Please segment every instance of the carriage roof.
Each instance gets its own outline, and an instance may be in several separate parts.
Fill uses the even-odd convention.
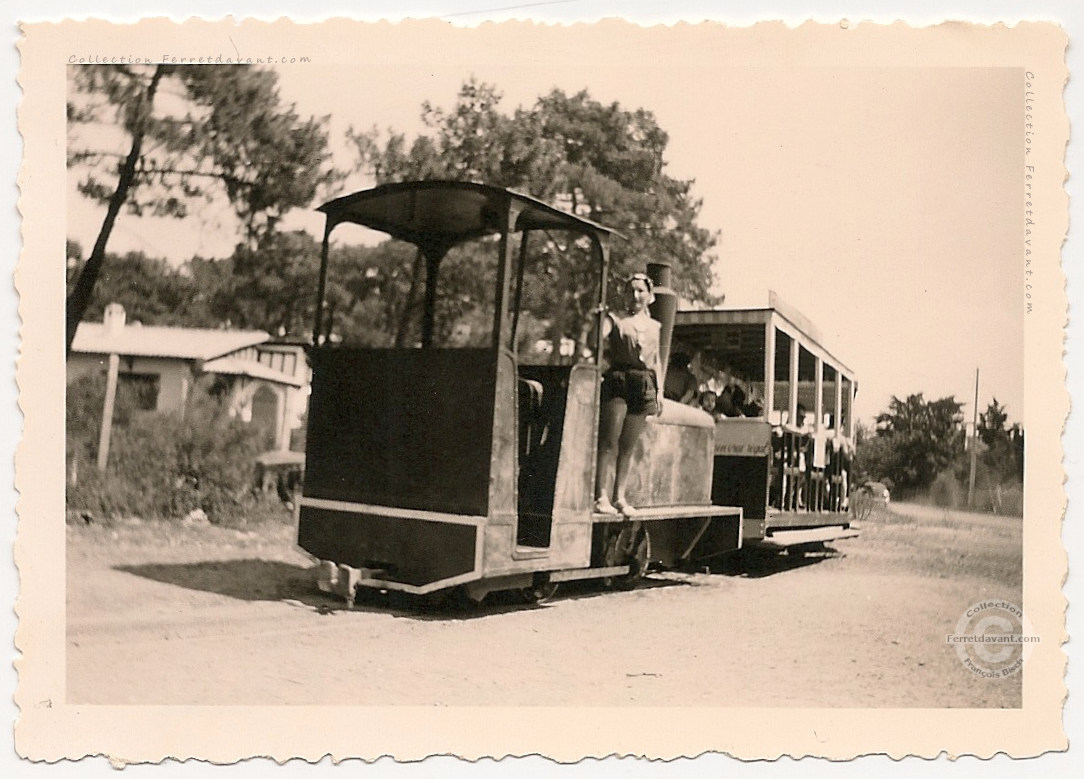
[[[773,297],[772,304],[763,308],[693,310],[677,311],[675,323],[686,338],[698,332],[703,338],[710,338],[710,333],[721,326],[748,325],[763,326],[769,322],[782,333],[798,342],[802,348],[819,358],[853,381],[855,373],[824,346],[820,332],[810,321]]]

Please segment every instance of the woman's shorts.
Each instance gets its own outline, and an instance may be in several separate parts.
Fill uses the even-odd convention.
[[[657,380],[653,371],[641,369],[612,369],[604,373],[601,390],[601,399],[603,403],[615,398],[620,398],[626,401],[629,415],[655,415],[659,413]]]

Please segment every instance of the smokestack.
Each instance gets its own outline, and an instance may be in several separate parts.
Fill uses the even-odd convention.
[[[669,360],[678,296],[671,287],[672,273],[671,264],[663,262],[647,263],[646,272],[654,285],[655,302],[649,307],[652,317],[661,323],[660,342],[659,346],[661,367],[663,374],[659,379],[664,382]]]
[[[108,335],[117,335],[122,332],[126,321],[126,313],[124,308],[121,304],[113,302],[107,305],[104,311],[103,320],[103,330]]]

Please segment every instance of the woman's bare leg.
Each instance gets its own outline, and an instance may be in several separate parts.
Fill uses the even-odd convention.
[[[597,500],[610,501],[614,487],[616,464],[618,460],[622,435],[627,413],[627,404],[623,398],[612,398],[604,403],[601,409],[595,495]]]
[[[626,485],[631,466],[635,446],[646,425],[647,416],[643,414],[626,414],[618,442],[615,471],[614,500],[615,505],[619,507],[628,504],[625,494]]]

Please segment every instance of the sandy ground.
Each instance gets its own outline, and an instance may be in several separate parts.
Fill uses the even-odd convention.
[[[1021,601],[1021,520],[895,505],[863,522],[861,537],[838,543],[835,555],[801,560],[779,555],[726,565],[722,574],[653,573],[633,592],[605,592],[596,585],[567,586],[555,600],[539,607],[488,605],[469,612],[426,614],[394,604],[364,605],[350,611],[316,590],[311,560],[293,545],[293,528],[272,523],[254,532],[142,522],[67,526],[67,702],[133,704],[602,705],[908,707],[1015,707],[1021,704],[1020,676],[986,680],[966,670],[945,640],[968,605],[989,597]]]

